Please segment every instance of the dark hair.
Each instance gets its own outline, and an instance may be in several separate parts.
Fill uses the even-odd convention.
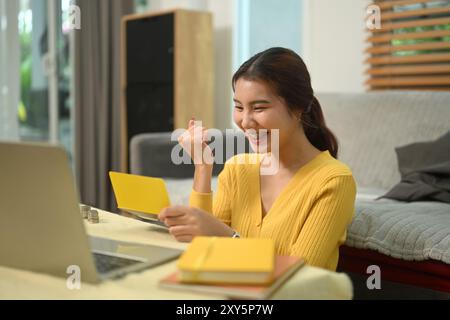
[[[291,114],[301,114],[301,122],[306,136],[312,145],[322,151],[328,150],[333,157],[337,158],[338,148],[337,139],[326,125],[321,106],[314,94],[311,84],[310,76],[306,66],[300,56],[293,51],[285,48],[275,47],[266,50],[255,55],[245,62],[241,66],[233,76],[232,81],[233,92],[235,89],[235,85],[238,79],[243,78],[249,80],[261,80],[270,85],[279,97],[283,98]]]

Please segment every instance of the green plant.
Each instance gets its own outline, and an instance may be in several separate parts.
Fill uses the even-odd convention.
[[[444,36],[446,37],[441,37],[413,39],[395,39],[391,41],[392,46],[403,45],[408,45],[424,43],[429,42],[446,42],[450,41],[450,36]],[[428,26],[422,26],[407,28],[403,28],[395,31],[401,35],[403,33],[411,33],[431,31],[442,30],[450,30],[450,24],[444,24],[446,25]],[[434,50],[412,50],[410,51],[398,51],[394,53],[394,55],[403,56],[408,55],[425,54],[437,52]],[[445,50],[440,50],[440,52],[450,51],[449,48]]]
[[[19,120],[22,122],[26,122],[27,118],[27,114],[29,109],[30,103],[30,94],[32,74],[31,46],[31,33],[21,33],[20,36],[21,60],[20,69],[20,81],[21,97],[21,101],[19,105]]]

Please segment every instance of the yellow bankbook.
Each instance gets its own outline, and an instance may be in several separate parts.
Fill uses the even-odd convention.
[[[273,240],[269,239],[251,238],[204,237],[196,237],[189,246],[180,258],[177,263],[180,281],[184,282],[203,283],[213,283],[254,284],[267,284],[272,283],[275,264],[275,248]]]
[[[109,172],[110,177],[117,203],[119,209],[142,216],[142,214],[154,217],[164,208],[170,206],[170,199],[163,179],[116,172]]]

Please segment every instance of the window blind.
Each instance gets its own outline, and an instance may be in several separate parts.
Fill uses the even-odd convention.
[[[366,83],[368,90],[402,89],[417,90],[450,90],[450,0],[375,0],[372,4],[379,7],[380,27],[367,28],[370,33],[366,40],[367,44],[366,53],[368,57],[365,61],[367,68],[365,72],[368,77]],[[374,11],[367,18],[373,17]]]

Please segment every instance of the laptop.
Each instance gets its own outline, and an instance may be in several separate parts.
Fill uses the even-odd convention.
[[[162,209],[170,205],[170,200],[164,180],[160,178],[150,177],[110,171],[109,173],[111,182],[117,203],[117,207],[122,210],[131,214],[140,220],[158,225],[164,228],[168,228],[163,222],[158,220],[158,215]]]
[[[0,142],[0,265],[39,272],[67,278],[70,268],[79,267],[82,282],[97,283],[104,279],[118,277],[164,263],[177,258],[183,251],[152,245],[145,245],[102,238],[89,237],[86,233],[83,219],[80,213],[79,201],[67,155],[61,147],[44,144],[8,143]]]

